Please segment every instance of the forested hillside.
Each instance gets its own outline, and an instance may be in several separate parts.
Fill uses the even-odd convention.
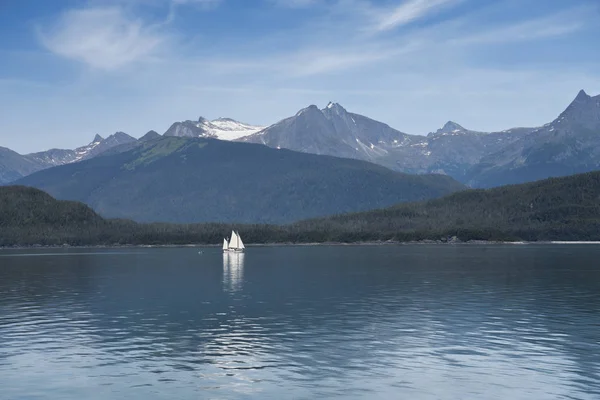
[[[445,175],[409,175],[392,171],[381,166],[362,161],[273,149],[260,145],[199,138],[166,137],[145,142],[130,150],[44,170],[17,181],[16,184],[36,187],[59,199],[80,201],[93,207],[100,215],[110,218],[126,218],[141,222],[195,223],[204,222],[251,223],[286,223],[338,213],[362,211],[389,206],[406,201],[416,201],[440,197],[465,188],[462,184]]]
[[[35,189],[20,187],[0,187],[0,246],[37,244],[44,245],[101,245],[124,244],[140,245],[177,244],[220,244],[233,228],[239,231],[247,243],[287,243],[448,240],[456,235],[456,240],[600,240],[600,171],[584,174],[486,190],[472,190],[460,192],[435,200],[404,204],[368,212],[340,215],[327,218],[308,220],[289,225],[173,224],[140,224],[125,220],[104,220],[82,203],[55,200],[45,193]]]
[[[400,205],[380,210],[302,222],[297,227],[303,231],[313,231],[328,232],[332,234],[327,240],[414,240],[444,238],[455,235],[464,240],[474,239],[497,240],[600,240],[600,171],[560,178],[554,178],[526,184],[506,186],[487,190],[472,190],[460,192],[435,200]]]

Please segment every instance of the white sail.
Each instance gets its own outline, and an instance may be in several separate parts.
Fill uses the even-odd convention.
[[[231,238],[229,244],[229,248],[232,249],[238,249],[239,247],[239,238],[234,230],[233,232],[232,230]]]
[[[241,249],[245,249],[245,247],[242,241],[241,237],[238,232],[237,234],[238,242],[238,248]]]
[[[223,250],[228,250],[229,246],[227,240],[228,239],[224,239],[223,246]]]

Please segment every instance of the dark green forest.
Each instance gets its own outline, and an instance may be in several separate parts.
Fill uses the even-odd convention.
[[[600,171],[561,178],[553,178],[537,182],[485,190],[467,190],[434,200],[403,204],[379,210],[308,220],[286,225],[178,224],[140,224],[127,220],[103,219],[83,203],[56,200],[40,190],[20,186],[0,187],[0,246],[55,245],[108,245],[219,244],[232,228],[238,229],[247,243],[305,243],[385,241],[422,241],[427,240],[446,241],[453,237],[457,240],[530,241],[557,240],[600,240]]]

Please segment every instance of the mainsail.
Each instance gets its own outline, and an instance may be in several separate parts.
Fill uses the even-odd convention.
[[[242,241],[241,237],[238,232],[236,236],[238,239],[238,247],[236,248],[242,249],[246,248],[245,247]]]

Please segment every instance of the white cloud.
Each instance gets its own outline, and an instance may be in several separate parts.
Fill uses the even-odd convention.
[[[146,59],[157,52],[168,40],[167,35],[146,24],[140,19],[132,18],[125,14],[122,8],[116,6],[107,8],[95,8],[71,10],[64,13],[55,25],[50,28],[39,30],[42,43],[47,49],[61,56],[83,62],[92,67],[105,70],[114,70],[134,62]]]
[[[385,31],[393,29],[400,26],[405,25],[439,11],[443,8],[459,2],[456,0],[406,0],[404,3],[391,10],[391,12],[387,10],[379,16],[375,29],[377,31]]]

